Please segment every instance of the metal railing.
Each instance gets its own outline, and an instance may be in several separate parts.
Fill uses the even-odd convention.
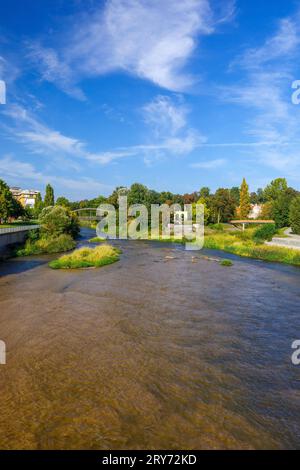
[[[4,228],[0,228],[0,235],[11,233],[21,232],[23,231],[27,231],[40,228],[40,226],[38,225],[23,225],[25,226],[10,227]]]

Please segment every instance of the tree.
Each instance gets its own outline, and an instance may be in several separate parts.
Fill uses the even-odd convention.
[[[235,201],[230,194],[229,189],[219,188],[211,199],[211,205],[213,221],[217,223],[223,222],[227,222],[233,218],[235,211]]]
[[[208,187],[202,187],[200,190],[199,195],[201,200],[203,198],[205,199],[209,198],[210,194],[210,188]]]
[[[34,207],[34,216],[37,217],[39,216],[43,208],[43,203],[42,198],[40,192],[36,195]]]
[[[119,206],[118,201],[119,195],[127,195],[128,193],[128,189],[124,187],[120,186],[118,187],[116,187],[116,188],[111,195],[107,198],[107,202],[108,204],[112,204],[117,210]]]
[[[274,180],[265,188],[264,192],[264,196],[266,200],[267,201],[273,201],[277,199],[281,193],[287,189],[288,187],[287,182],[285,178],[278,178]]]
[[[0,180],[0,220],[4,222],[6,222],[7,221],[9,217],[17,216],[19,215],[14,213],[21,208],[20,207],[20,206],[14,198],[10,190],[8,185],[2,180]]]
[[[45,207],[54,206],[55,201],[54,198],[54,191],[51,185],[49,184],[47,184],[45,193],[44,204]]]
[[[265,195],[264,197],[264,192],[262,188],[258,188],[256,192],[257,198],[257,203],[261,204],[266,202]]]
[[[300,235],[300,196],[297,196],[297,197],[293,199],[290,205],[289,216],[289,222],[291,226],[293,233],[298,234]]]
[[[70,211],[66,208],[61,206],[48,206],[43,209],[41,213],[39,218],[39,222],[41,226],[41,231],[42,235],[46,238],[55,238],[62,234],[68,234],[74,237],[79,233],[79,225],[77,216]]]
[[[251,207],[250,201],[249,188],[245,178],[243,178],[243,179],[240,190],[240,200],[239,211],[239,215],[241,219],[245,219],[248,217]]]
[[[70,202],[66,197],[60,196],[62,197],[58,197],[56,201],[56,205],[61,206],[68,208],[70,208]]]
[[[271,201],[264,203],[262,206],[261,212],[259,218],[263,220],[269,220],[273,218],[273,203]]]
[[[236,202],[236,206],[239,206],[240,202],[240,188],[238,187],[232,187],[230,190],[230,194],[235,201]]]
[[[256,192],[251,192],[250,195],[250,200],[251,204],[258,204],[259,202],[258,196]]]
[[[297,195],[297,191],[291,188],[287,188],[287,189],[280,192],[276,200],[272,201],[272,217],[275,221],[276,227],[281,228],[289,226],[289,214],[290,206],[292,201]]]
[[[207,206],[206,201],[207,200],[203,197],[196,202],[198,203],[193,203],[193,209],[192,207],[193,215],[193,221],[197,220],[196,219],[196,208],[197,204],[203,204],[204,208],[204,225],[207,225],[209,220],[210,214],[210,210]]]
[[[147,206],[149,201],[149,191],[147,187],[139,183],[136,183],[132,184],[128,193],[128,204],[129,206],[135,204],[143,204]]]

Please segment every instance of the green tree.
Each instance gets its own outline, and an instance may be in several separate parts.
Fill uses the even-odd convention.
[[[276,227],[281,228],[289,226],[289,214],[290,206],[292,201],[297,195],[297,191],[291,188],[287,188],[287,189],[280,192],[277,198],[272,203],[272,217],[275,221]]]
[[[44,204],[45,207],[54,206],[55,201],[54,196],[54,191],[51,185],[49,184],[47,184],[45,193]]]
[[[257,203],[262,204],[266,202],[266,201],[263,189],[262,188],[258,188],[256,192],[257,198]]]
[[[58,197],[56,201],[56,205],[61,206],[68,208],[70,208],[70,202],[66,197],[60,196],[62,197]]]
[[[230,221],[233,217],[235,212],[235,201],[232,197],[229,190],[224,188],[219,188],[211,199],[210,205],[212,217],[213,221],[217,223]]]
[[[199,195],[201,199],[204,198],[204,199],[208,199],[210,195],[210,188],[208,187],[202,187],[200,190]]]
[[[16,213],[20,208],[20,207],[19,203],[15,200],[10,190],[8,185],[2,180],[0,180],[0,220],[5,223],[9,218],[15,216],[16,216],[20,215]]]
[[[41,226],[41,233],[43,237],[48,238],[55,238],[62,234],[68,234],[74,237],[79,233],[79,225],[77,216],[70,211],[66,208],[62,206],[48,206],[43,209],[41,213],[39,218],[39,222]]]
[[[230,189],[230,193],[232,197],[235,201],[236,202],[236,206],[239,206],[240,202],[240,188],[236,186]]]
[[[288,187],[287,182],[285,178],[278,178],[274,180],[265,188],[264,192],[264,196],[266,201],[273,201],[277,199],[281,193],[287,189]]]
[[[38,218],[43,208],[43,203],[42,198],[40,192],[36,195],[34,207],[34,216]]]
[[[116,187],[116,188],[111,195],[107,198],[107,202],[108,204],[112,204],[116,209],[119,207],[118,201],[119,195],[127,195],[128,193],[128,189],[124,187],[120,186],[118,187]]]
[[[209,221],[210,214],[210,210],[207,206],[206,199],[203,197],[196,202],[198,203],[193,203],[192,211],[193,213],[193,220],[195,223],[196,217],[196,205],[199,204],[203,204],[204,208],[204,225],[207,225]]]
[[[289,216],[289,222],[291,226],[293,233],[298,234],[300,235],[300,196],[297,196],[297,197],[293,199],[290,205]]]
[[[248,217],[251,207],[250,201],[249,188],[245,178],[243,178],[243,179],[240,190],[240,200],[239,211],[239,215],[241,219],[245,219]]]
[[[143,204],[147,206],[149,202],[149,191],[147,187],[139,183],[136,183],[132,184],[128,193],[128,204],[129,206],[133,204]]]

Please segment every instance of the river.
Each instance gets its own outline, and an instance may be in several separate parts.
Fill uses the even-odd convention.
[[[300,367],[291,363],[291,343],[300,337],[300,269],[230,256],[234,263],[233,267],[224,267],[203,257],[207,252],[188,252],[178,245],[150,242],[114,241],[123,251],[120,261],[104,268],[75,271],[54,271],[47,267],[50,256],[13,259],[0,263],[0,339],[5,341],[7,348],[7,365],[0,365],[0,449],[199,449],[300,448]],[[93,231],[83,228],[81,244],[94,235]]]

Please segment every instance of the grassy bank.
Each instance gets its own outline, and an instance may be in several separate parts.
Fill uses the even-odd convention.
[[[37,222],[39,221],[30,219],[31,220],[25,221],[27,220],[22,221],[18,221],[10,223],[0,224],[0,228],[12,228],[22,226],[35,225],[39,223]]]
[[[205,236],[204,248],[220,250],[244,257],[254,258],[266,261],[277,262],[300,266],[300,251],[292,249],[265,245],[264,243],[258,243],[253,240],[253,231],[250,229],[243,232],[231,232],[233,233],[226,232],[210,233]]]
[[[62,257],[49,263],[49,266],[54,269],[73,269],[95,267],[100,267],[106,265],[111,264],[119,260],[119,256],[120,252],[119,250],[109,245],[103,245],[93,248],[84,247],[76,250],[70,254],[62,256]]]
[[[88,240],[90,241],[88,242],[93,243],[101,243],[106,241],[106,239],[104,238],[99,237],[95,237]]]
[[[75,248],[76,243],[70,235],[63,234],[55,238],[48,239],[44,238],[34,239],[28,238],[23,248],[17,249],[16,256],[25,256],[43,254],[59,253],[62,252],[69,251]]]

